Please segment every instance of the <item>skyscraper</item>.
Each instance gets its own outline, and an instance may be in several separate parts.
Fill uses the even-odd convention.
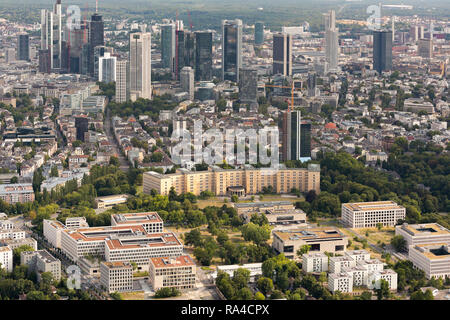
[[[256,103],[257,99],[257,70],[250,68],[241,68],[239,78],[239,99],[241,103]]]
[[[315,97],[316,95],[316,94],[317,74],[314,72],[309,72],[308,75],[308,82],[307,80],[308,86],[308,96],[311,97]]]
[[[336,70],[338,66],[338,62],[339,46],[338,37],[339,31],[335,25],[335,10],[331,10],[326,14],[324,15],[325,29],[325,42],[326,42],[325,46],[326,60],[328,64],[329,69]]]
[[[242,21],[238,19],[234,20],[223,20],[222,23],[222,80],[229,80],[235,82],[239,82],[239,70],[242,65],[242,57],[241,53],[242,43]]]
[[[130,38],[130,97],[133,102],[138,98],[152,99],[151,74],[151,33],[131,33]]]
[[[102,82],[108,83],[117,81],[116,80],[116,62],[117,58],[112,56],[109,52],[105,52],[103,56],[99,58],[98,69],[99,67],[98,74],[98,79],[101,83]]]
[[[392,70],[392,31],[374,31],[373,36],[373,69],[377,71],[381,74],[384,71]]]
[[[184,42],[185,46],[184,51],[185,49],[184,62],[184,66],[189,66],[194,69],[195,65],[195,45],[196,41],[195,34],[191,32],[185,31],[184,32]]]
[[[420,39],[418,43],[418,55],[424,58],[430,59],[433,55],[433,40],[431,39]]]
[[[85,117],[79,116],[81,117],[75,117],[76,137],[77,140],[85,142],[85,133],[88,132],[88,118],[84,116]]]
[[[57,0],[57,1],[53,8],[53,11],[41,10],[41,50],[48,50],[49,57],[50,63],[50,69],[55,71],[59,71],[62,66],[62,23],[61,0]]]
[[[175,24],[166,24],[161,26],[161,54],[162,64],[164,68],[170,68],[171,72],[175,71],[174,61],[175,57],[175,51],[176,37],[175,39],[176,33]]]
[[[121,61],[116,61],[116,91],[115,100],[117,103],[121,103],[125,102],[129,100],[129,62],[125,60],[119,60]]]
[[[194,99],[194,71],[191,67],[187,66],[181,70],[180,79],[182,90],[189,93],[189,99],[192,100]]]
[[[90,49],[89,47],[90,52],[89,57],[89,73],[94,77],[95,68],[94,51],[97,46],[104,46],[104,24],[101,15],[96,13],[92,15],[91,20],[89,26],[89,41]]]
[[[198,81],[210,81],[212,78],[212,32],[203,31],[201,32],[195,32],[195,80]]]
[[[273,75],[280,74],[284,76],[292,76],[292,36],[286,33],[275,33],[273,36]]]
[[[18,35],[17,58],[19,60],[23,60],[28,61],[31,59],[30,58],[29,35],[27,34],[20,34]]]
[[[297,110],[295,111],[285,111],[283,114],[282,141],[282,147],[283,159],[284,161],[293,160],[301,160],[311,157],[311,124],[301,121],[301,112]]]
[[[255,25],[255,43],[256,45],[260,45],[264,43],[264,26],[262,22],[256,22]]]
[[[100,60],[103,56],[104,57],[107,52],[107,48],[104,46],[97,46],[94,48],[93,63],[94,68],[93,70],[93,74],[92,74],[95,80],[99,80],[99,71],[100,67],[99,66]]]

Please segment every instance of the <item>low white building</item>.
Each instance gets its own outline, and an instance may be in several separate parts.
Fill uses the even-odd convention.
[[[431,244],[420,244],[413,246],[409,247],[409,254],[408,258],[413,264],[417,268],[424,271],[426,276],[428,279],[435,278],[441,278],[450,277],[450,243],[433,243]]]
[[[344,225],[351,228],[364,228],[377,227],[378,223],[384,226],[395,226],[399,220],[404,220],[406,215],[406,209],[393,201],[379,201],[375,202],[347,203],[342,204],[341,218]]]
[[[356,262],[361,261],[370,260],[370,253],[365,250],[349,250],[344,253],[344,254],[354,259]]]
[[[324,272],[328,271],[328,261],[329,257],[323,253],[306,253],[308,254],[303,254],[302,259],[302,269],[306,272]]]
[[[343,293],[351,293],[353,290],[353,281],[352,276],[345,272],[343,272],[341,273],[330,274],[328,277],[328,288],[333,294],[334,292],[339,291]]]
[[[419,224],[415,224],[411,225],[406,223],[395,227],[395,235],[400,235],[406,240],[408,248],[415,245],[421,244],[444,243],[450,243],[450,231],[446,228],[436,223]]]
[[[356,266],[356,262],[352,257],[348,256],[339,256],[337,257],[331,257],[329,260],[329,272],[332,273],[340,273],[343,268],[349,268],[354,267]]]
[[[13,253],[12,249],[8,246],[1,246],[0,249],[0,267],[4,269],[6,269],[7,272],[12,272],[13,270]]]
[[[368,280],[368,288],[371,289],[380,289],[382,279],[387,281],[389,285],[389,289],[392,290],[397,290],[397,282],[398,278],[397,273],[390,269],[385,269],[385,270],[369,273]]]

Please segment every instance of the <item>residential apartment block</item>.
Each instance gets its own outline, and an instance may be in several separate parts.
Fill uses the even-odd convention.
[[[150,259],[149,268],[149,280],[154,290],[166,287],[172,287],[180,290],[191,289],[195,287],[196,279],[196,266],[190,256],[186,255],[183,255],[172,258],[168,257],[159,257]]]
[[[61,261],[53,256],[46,250],[40,250],[36,251],[29,251],[21,252],[20,258],[21,260],[21,265],[27,265],[29,268],[29,272],[33,272],[37,274],[38,278],[38,281],[40,281],[41,274],[45,272],[49,272],[52,274],[54,281],[59,281],[61,278]]]
[[[118,292],[122,292],[131,291],[133,288],[133,268],[130,262],[102,262],[100,265],[100,281],[101,285],[105,288],[108,293]]]
[[[378,201],[376,202],[346,203],[342,205],[342,214],[341,218],[344,225],[351,228],[365,228],[376,227],[379,223],[385,226],[395,226],[399,220],[405,219],[406,213],[406,209],[393,201]]]
[[[353,281],[352,276],[347,273],[344,272],[340,273],[334,273],[329,275],[328,278],[328,289],[333,293],[337,291],[339,291],[343,293],[351,293],[353,290]]]
[[[231,193],[233,188],[240,188],[239,193],[240,195],[261,193],[264,187],[272,187],[275,193],[289,193],[294,187],[304,193],[313,190],[318,194],[320,191],[320,167],[317,165],[309,165],[308,169],[302,168],[282,168],[272,171],[269,169],[257,169],[248,167],[244,169],[222,169],[218,167],[213,167],[206,171],[191,171],[184,169],[178,169],[176,173],[170,174],[161,174],[151,171],[143,173],[143,189],[144,193],[149,194],[153,188],[158,193],[164,195],[168,195],[172,186],[178,194],[181,194],[190,192],[198,196],[203,191],[210,191],[219,196],[224,196]]]
[[[309,253],[307,254],[303,254],[302,259],[302,269],[306,272],[312,272],[319,273],[328,271],[328,256],[323,253]]]
[[[0,199],[4,201],[9,204],[19,203],[34,202],[34,193],[33,188],[31,183],[25,183],[23,184],[6,184],[0,185]]]
[[[8,246],[0,246],[0,268],[2,268],[6,270],[8,272],[12,272],[13,270],[13,253],[12,249]]]
[[[343,253],[346,249],[348,242],[348,237],[341,233],[338,229],[331,227],[318,227],[316,228],[302,228],[290,230],[285,230],[273,231],[273,239],[272,246],[277,253],[284,253],[285,256],[290,259],[294,259],[298,258],[296,253],[298,249],[304,245],[310,245],[310,253],[318,252],[321,253],[327,252],[334,253]]]

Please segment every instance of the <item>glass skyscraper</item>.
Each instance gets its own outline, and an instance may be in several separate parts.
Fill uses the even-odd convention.
[[[235,82],[239,82],[239,70],[242,65],[242,57],[241,53],[242,43],[242,21],[238,19],[234,20],[223,20],[222,25],[222,76],[223,80],[229,80]]]

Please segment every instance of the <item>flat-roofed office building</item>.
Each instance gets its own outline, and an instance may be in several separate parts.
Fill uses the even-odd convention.
[[[304,245],[310,245],[310,253],[318,252],[321,253],[327,252],[332,253],[344,253],[348,244],[348,237],[346,236],[337,229],[332,227],[318,227],[316,228],[301,228],[293,230],[285,230],[273,231],[273,239],[272,246],[277,253],[284,253],[285,256],[290,259],[294,259],[298,258],[297,254],[297,250]]]
[[[163,233],[163,222],[159,215],[155,212],[143,212],[139,213],[131,213],[111,214],[111,226],[123,226],[140,225],[144,228],[147,233]]]
[[[100,265],[100,282],[103,287],[110,293],[115,292],[123,292],[132,291],[133,287],[133,268],[130,262],[102,262]]]
[[[409,247],[409,254],[408,258],[413,264],[417,268],[424,271],[426,276],[428,279],[435,278],[441,278],[450,277],[450,243],[435,243],[431,244],[419,244]]]
[[[436,223],[416,224],[409,224],[405,223],[395,227],[395,235],[401,235],[406,240],[408,247],[420,244],[445,243],[450,243],[450,231],[446,228]]]
[[[344,225],[351,228],[364,228],[377,227],[378,223],[384,226],[395,226],[399,220],[404,220],[406,215],[406,209],[393,201],[379,201],[376,202],[346,203],[342,205],[342,214],[341,218]]]
[[[176,288],[180,290],[195,289],[196,279],[196,265],[190,256],[186,255],[174,257],[159,257],[150,259],[149,268],[149,279],[152,286],[155,291],[161,288],[170,287]]]

